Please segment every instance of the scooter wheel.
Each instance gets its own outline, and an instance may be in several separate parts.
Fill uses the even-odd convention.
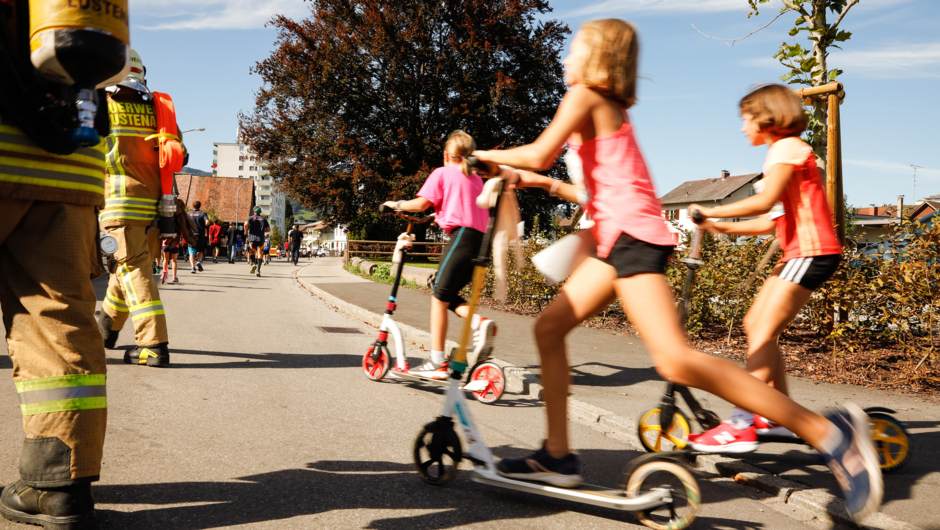
[[[686,446],[690,430],[689,421],[682,412],[677,409],[673,416],[673,421],[665,431],[660,424],[660,408],[653,408],[642,414],[638,426],[638,436],[644,448],[649,452],[662,452],[682,449]]]
[[[381,380],[389,371],[391,364],[391,357],[387,348],[373,345],[367,351],[362,360],[362,365],[365,375],[370,379],[376,381]],[[379,348],[378,355],[373,356],[376,348]]]
[[[879,460],[880,467],[883,472],[894,471],[904,466],[908,461],[913,453],[910,436],[900,422],[890,415],[885,413],[876,412],[868,414],[871,430],[871,434]]]
[[[493,403],[500,399],[504,392],[506,379],[501,367],[491,362],[486,362],[478,365],[472,370],[469,380],[470,382],[479,381],[486,381],[486,387],[480,390],[471,392],[479,402],[488,404]]]
[[[459,463],[462,457],[462,451],[459,438],[453,428],[453,422],[451,418],[440,418],[424,427],[415,440],[413,451],[413,463],[422,480],[431,485],[444,486],[456,477]]]
[[[655,459],[636,466],[628,465],[625,474],[625,493],[628,498],[636,498],[655,489],[665,489],[670,492],[671,502],[660,507],[634,512],[641,523],[650,528],[658,530],[680,530],[689,526],[694,520],[700,507],[701,493],[696,480],[685,466],[673,459]]]

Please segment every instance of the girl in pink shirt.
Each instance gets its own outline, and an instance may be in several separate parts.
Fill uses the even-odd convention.
[[[465,159],[476,147],[473,138],[463,131],[455,131],[449,135],[444,148],[444,166],[434,170],[420,189],[417,198],[407,201],[388,201],[385,205],[402,211],[419,212],[433,206],[437,223],[451,238],[442,251],[441,263],[434,284],[430,318],[432,342],[431,358],[414,369],[409,369],[410,373],[436,379],[447,379],[449,367],[444,354],[445,340],[448,323],[448,309],[464,319],[468,314],[467,302],[459,293],[472,279],[473,266],[472,261],[479,251],[489,218],[489,211],[476,206],[476,198],[483,190],[482,178],[473,172]],[[474,346],[472,353],[477,359],[490,354],[497,329],[493,321],[475,314],[472,322]]]
[[[838,477],[850,476],[850,484],[842,484],[849,495],[850,512],[859,518],[878,506],[869,494],[859,503],[856,492],[877,479],[867,470],[841,464],[858,460],[858,445],[871,442],[867,432],[842,428],[847,421],[859,429],[856,419],[834,414],[832,421],[804,408],[752,376],[732,362],[698,352],[690,346],[680,323],[673,294],[664,274],[665,262],[672,249],[670,236],[659,214],[660,208],[625,110],[634,105],[638,46],[634,28],[622,20],[610,19],[586,23],[575,36],[565,62],[568,90],[550,124],[532,144],[501,151],[479,151],[472,153],[484,162],[536,170],[550,167],[566,142],[574,150],[583,168],[588,197],[585,205],[595,221],[596,254],[580,261],[552,304],[540,314],[535,326],[549,432],[541,450],[525,459],[501,459],[497,470],[506,477],[547,482],[562,487],[574,487],[581,483],[579,458],[570,452],[567,428],[567,401],[570,379],[564,338],[575,327],[619,298],[625,311],[645,343],[661,376],[678,384],[700,388],[785,426],[822,452]],[[578,202],[579,192],[574,186],[524,170],[516,187],[540,187],[571,202]]]

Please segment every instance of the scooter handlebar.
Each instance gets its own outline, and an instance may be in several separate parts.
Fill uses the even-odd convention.
[[[435,219],[435,213],[422,218],[408,215],[401,210],[397,210],[384,204],[380,204],[377,209],[378,214],[391,214],[410,222],[417,224],[429,223]]]

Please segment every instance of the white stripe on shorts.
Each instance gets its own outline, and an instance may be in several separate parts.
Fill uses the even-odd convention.
[[[804,258],[804,262],[797,272],[794,276],[793,283],[800,284],[804,275],[812,263],[812,258]]]
[[[789,276],[791,272],[795,267],[796,263],[803,258],[795,258],[786,263],[784,268],[780,274],[780,278],[785,280],[789,280]]]

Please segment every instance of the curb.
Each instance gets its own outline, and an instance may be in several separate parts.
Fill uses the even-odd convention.
[[[894,519],[880,512],[867,518],[864,525],[856,525],[849,516],[843,499],[822,488],[814,488],[773,475],[764,470],[736,459],[714,454],[695,454],[695,467],[700,471],[733,479],[735,483],[742,484],[785,503],[804,509],[821,519],[852,528],[879,530],[924,530],[917,526]],[[631,445],[633,449],[645,452],[637,433],[637,421],[570,397],[568,401],[568,413],[570,419],[616,433],[617,438]],[[530,399],[542,400],[543,389],[538,375],[491,356],[490,361],[500,366],[506,377],[506,390]],[[298,284],[310,293],[335,308],[377,328],[381,324],[382,316],[343,300],[301,279],[298,274],[304,269],[299,269],[292,274]],[[400,322],[398,324],[404,340],[423,345],[430,342],[430,333]],[[448,351],[458,345],[449,339],[445,344]]]

